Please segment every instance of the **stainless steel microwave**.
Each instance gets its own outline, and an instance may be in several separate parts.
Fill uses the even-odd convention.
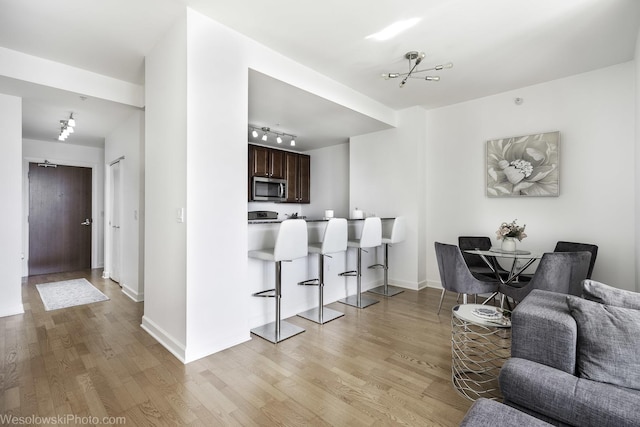
[[[287,180],[262,177],[253,177],[252,188],[252,200],[257,201],[267,201],[282,202],[286,201],[287,193]]]

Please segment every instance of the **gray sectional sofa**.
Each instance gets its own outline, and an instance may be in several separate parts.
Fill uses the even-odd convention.
[[[512,314],[512,356],[502,368],[499,379],[506,404],[554,425],[585,426],[640,426],[640,294],[624,291],[587,279],[583,283],[584,298],[534,289],[516,308]]]

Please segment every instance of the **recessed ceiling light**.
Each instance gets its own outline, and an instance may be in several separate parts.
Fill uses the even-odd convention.
[[[370,35],[365,38],[368,39],[374,39],[379,41],[383,41],[388,40],[394,37],[404,31],[412,27],[418,23],[422,19],[417,17],[401,21],[398,21],[388,26],[380,31]]]

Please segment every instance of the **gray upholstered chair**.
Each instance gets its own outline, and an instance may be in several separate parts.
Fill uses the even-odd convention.
[[[558,241],[555,247],[554,252],[576,252],[587,251],[591,253],[591,257],[587,274],[587,279],[591,278],[592,273],[596,259],[598,250],[598,246],[593,244],[579,243],[563,241]]]
[[[467,253],[464,251],[477,249],[487,251],[491,249],[492,243],[490,238],[485,236],[458,236],[458,245],[462,253],[464,259],[469,269],[473,276],[481,280],[491,279],[495,278],[495,274],[482,258],[478,255]],[[498,273],[506,279],[509,275],[509,272],[500,266],[495,257],[486,257],[492,264]]]
[[[469,270],[465,262],[460,249],[458,246],[435,242],[435,250],[440,274],[441,282],[443,288],[438,309],[439,314],[446,291],[456,292],[463,295],[463,303],[467,303],[467,295],[490,294],[497,291],[499,282],[495,279],[480,280],[473,276]]]
[[[582,280],[586,279],[588,273],[591,256],[591,252],[583,251],[581,252],[562,252],[544,253],[536,270],[533,276],[529,282],[521,283],[513,283],[506,285],[500,284],[499,292],[517,302],[521,301],[534,289],[540,289],[560,293],[580,296],[582,291],[581,286]]]

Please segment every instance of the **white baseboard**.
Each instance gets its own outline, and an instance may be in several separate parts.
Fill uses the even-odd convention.
[[[144,300],[144,293],[139,293],[130,288],[129,286],[121,282],[122,292],[132,300],[137,303],[145,301]]]
[[[194,351],[187,349],[184,364],[189,363],[208,356],[218,352],[250,340],[251,340],[250,334],[241,338],[235,338],[231,340],[224,342],[217,342],[215,346],[210,346],[206,348],[201,348]]]
[[[15,315],[24,314],[24,307],[21,303],[19,305],[4,309],[1,313],[0,311],[0,317],[4,317],[13,316]]]
[[[185,356],[185,346],[180,343],[169,334],[145,316],[143,316],[141,326],[141,328],[151,335],[154,338],[162,345],[179,360],[184,364],[186,359]]]
[[[389,286],[392,286],[412,290],[419,290],[419,284],[415,282],[405,281],[389,278]],[[376,287],[384,285],[384,279],[379,279],[369,285],[369,287],[363,286],[363,292]]]

